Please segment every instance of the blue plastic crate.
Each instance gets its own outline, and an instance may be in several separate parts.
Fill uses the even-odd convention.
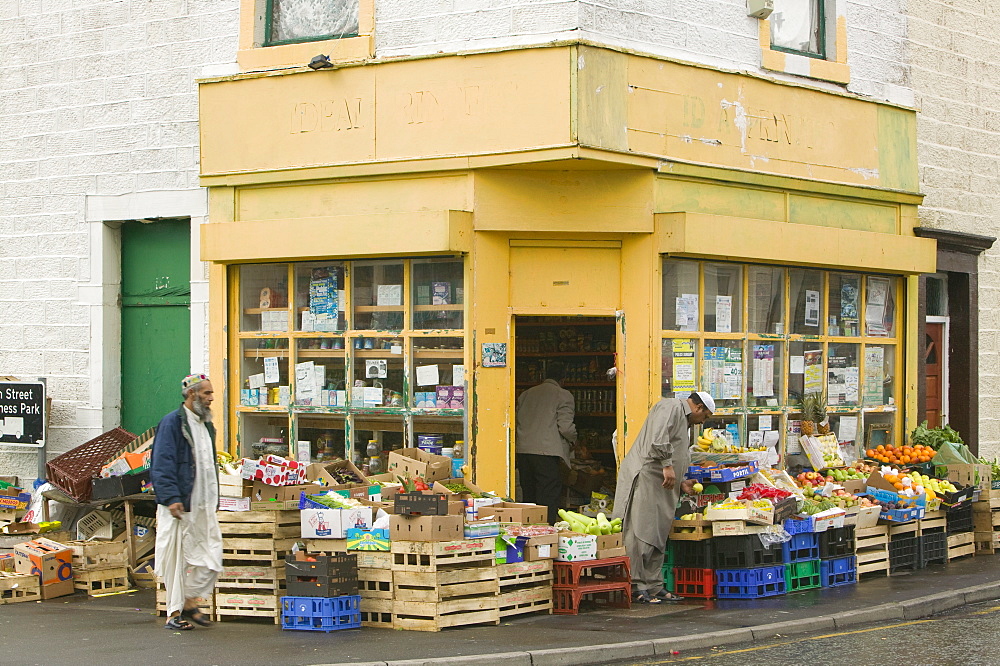
[[[716,581],[716,598],[750,599],[774,596],[785,594],[787,588],[785,574],[787,568],[783,565],[778,566],[764,567],[749,569],[721,569],[715,571]]]
[[[832,587],[848,585],[857,583],[857,564],[855,555],[850,557],[822,560],[820,570],[823,587]]]
[[[361,597],[357,595],[346,595],[332,598],[308,597],[282,597],[282,628],[291,630],[320,631],[326,632],[344,629],[358,628],[361,626],[360,603]]]
[[[916,508],[901,509],[883,510],[880,514],[880,519],[888,522],[903,523],[923,518],[926,509],[920,507],[914,507]]]
[[[783,529],[791,535],[803,533],[809,533],[813,532],[814,521],[811,516],[804,519],[796,519],[794,518],[786,519],[783,524]]]
[[[801,533],[792,535],[789,541],[782,544],[783,557],[783,561],[787,563],[818,559],[820,556],[819,535],[815,533]]]
[[[694,465],[690,465],[684,477],[691,480],[702,481],[709,480],[711,468]]]

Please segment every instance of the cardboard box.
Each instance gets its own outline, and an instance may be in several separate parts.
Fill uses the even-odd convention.
[[[368,482],[374,484],[378,482],[380,499],[370,499],[370,501],[392,501],[392,497],[397,493],[402,491],[402,487],[394,473],[384,473],[367,477]],[[385,484],[393,484],[391,485],[383,485]]]
[[[219,493],[221,497],[229,497],[238,498],[243,497],[250,498],[252,494],[253,483],[244,479],[240,475],[223,474],[219,474]]]
[[[587,535],[570,532],[563,532],[558,535],[558,551],[555,559],[558,561],[579,561],[592,560],[597,558],[597,536],[593,535]]]
[[[435,481],[431,489],[437,493],[452,495],[462,499],[469,499],[474,494],[482,495],[486,493],[469,479],[465,478],[450,478],[438,481]],[[468,488],[471,493],[455,493],[447,488],[444,484],[461,484]]]
[[[945,466],[948,472],[948,479],[957,485],[966,486],[972,486],[978,488],[983,492],[987,492],[991,490],[992,478],[992,469],[991,465],[976,464],[953,464]]]
[[[444,456],[431,454],[417,448],[403,448],[389,453],[388,462],[388,469],[394,473],[403,476],[407,474],[411,477],[421,477],[426,483],[451,478],[451,471],[452,459]]]
[[[301,509],[301,537],[308,539],[345,539],[347,535],[347,530],[352,528],[363,529],[370,529],[373,519],[373,512],[371,507],[358,507],[360,508],[342,509],[327,508],[321,509]]]
[[[20,488],[14,487],[0,489],[0,510],[24,511],[30,502],[31,498],[31,493],[22,492]]]
[[[17,544],[13,547],[15,556],[15,570],[20,573],[37,573],[42,586],[54,585],[59,583],[68,582],[72,591],[73,577],[73,570],[72,566],[73,550],[68,546],[43,537],[35,540]]]
[[[464,516],[458,515],[405,517],[393,515],[390,519],[390,531],[392,541],[425,541],[430,542],[464,540]]]
[[[711,523],[713,536],[736,536],[761,533],[767,528],[764,526],[750,525],[741,520],[730,521],[715,521]]]
[[[479,521],[467,521],[464,528],[464,532],[465,538],[475,539],[496,537],[500,535],[500,522],[493,520],[483,520]]]
[[[905,501],[909,506],[926,508],[926,494],[923,493],[915,497],[906,497],[899,495],[895,487],[884,478],[878,471],[873,471],[866,482],[866,494],[872,495],[876,499],[889,502],[894,502]]]
[[[314,463],[307,466],[305,470],[305,477],[307,482],[322,485],[329,489],[346,489],[358,486],[369,486],[367,479],[359,469],[350,460],[343,460],[330,463]],[[354,483],[343,483],[334,478],[331,472],[344,469],[350,472],[359,480]]]
[[[503,502],[479,508],[478,517],[482,519],[493,518],[501,522],[523,524],[548,524],[548,507],[540,505]]]
[[[558,549],[558,534],[550,534],[527,538],[524,549],[524,561],[535,561],[553,559],[556,557]]]
[[[864,494],[867,486],[866,480],[862,479],[852,479],[842,482],[841,484],[847,492],[854,494]]]
[[[224,511],[233,511],[238,512],[245,511],[249,511],[251,506],[251,499],[248,497],[219,497],[219,510]]]
[[[254,481],[252,487],[251,496],[251,500],[255,502],[267,502],[272,501],[283,502],[292,500],[298,501],[301,493],[305,492],[306,495],[317,494],[323,491],[322,487],[316,484],[305,484],[285,486],[274,486],[266,484],[260,481]]]
[[[75,593],[74,582],[71,578],[70,580],[60,582],[41,586],[41,591],[42,599],[49,599],[72,595]]]
[[[390,529],[367,529],[351,528],[346,531],[347,537],[347,550],[352,551],[390,551]]]

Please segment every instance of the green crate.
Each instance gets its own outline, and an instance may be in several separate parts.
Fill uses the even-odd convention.
[[[665,565],[662,570],[664,586],[667,591],[671,593],[675,591],[675,582],[673,568]]]
[[[787,592],[792,592],[817,588],[821,587],[821,563],[819,559],[815,559],[786,564],[785,567],[785,579]]]
[[[674,567],[674,554],[672,544],[668,541],[666,548],[664,552],[664,565],[663,565],[665,569]]]

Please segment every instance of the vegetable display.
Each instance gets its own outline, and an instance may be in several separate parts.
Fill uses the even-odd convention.
[[[964,443],[959,433],[947,425],[937,428],[928,428],[928,421],[924,420],[918,427],[913,430],[910,437],[913,444],[921,445],[932,449],[936,451],[944,444],[948,442],[958,444]]]
[[[561,509],[557,512],[561,518],[569,524],[570,530],[582,534],[589,534],[596,535],[609,534],[621,532],[621,519],[619,518],[609,521],[603,512],[597,514],[597,518],[592,518],[576,512]]]

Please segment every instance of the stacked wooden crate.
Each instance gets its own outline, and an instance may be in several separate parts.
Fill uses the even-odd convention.
[[[123,541],[72,541],[65,544],[73,550],[74,589],[86,591],[88,595],[95,595],[129,590],[127,543]]]
[[[885,576],[889,571],[889,525],[877,525],[873,527],[855,528],[855,543],[858,575]]]
[[[498,565],[498,571],[500,594],[499,605],[501,618],[542,611],[552,612],[553,591],[552,593],[553,560],[545,559]]]
[[[4,571],[0,571],[0,605],[13,603],[42,600],[39,576],[35,574],[27,574]]]
[[[272,619],[276,624],[280,622],[280,597],[284,595],[285,583],[285,558],[291,551],[300,533],[299,511],[290,510],[270,510],[272,511],[219,512],[219,522],[223,540],[223,570],[216,585],[214,604],[215,621],[251,617]]]
[[[396,541],[391,542],[392,568],[392,601],[393,627],[399,630],[437,631],[449,627],[486,623],[500,624],[500,589],[494,538],[442,542]]]
[[[977,555],[991,555],[1000,549],[1000,490],[989,490],[982,493],[979,501],[973,504],[973,516],[975,551]]]

